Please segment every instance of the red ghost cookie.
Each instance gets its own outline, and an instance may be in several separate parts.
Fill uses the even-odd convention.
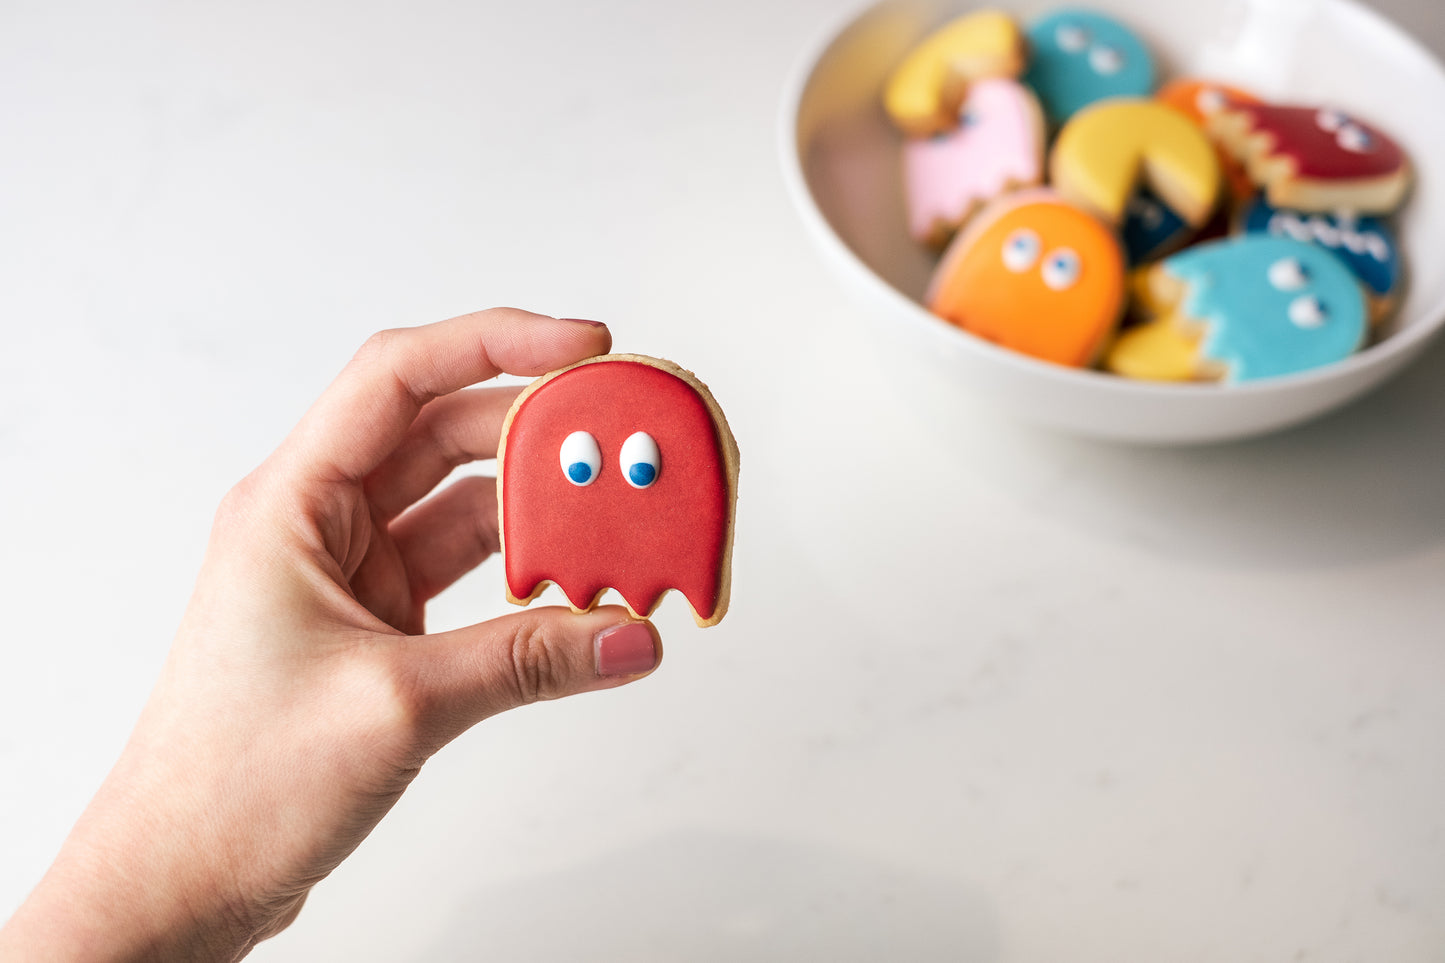
[[[1231,100],[1207,119],[1208,130],[1232,156],[1243,162],[1252,181],[1264,189],[1271,205],[1308,211],[1350,210],[1357,213],[1388,214],[1400,205],[1411,181],[1410,162],[1398,143],[1379,130],[1336,109],[1244,103]]]
[[[668,361],[637,355],[598,356],[538,378],[519,395],[506,418],[498,454],[498,490],[501,537],[509,602],[526,605],[554,582],[577,612],[591,610],[608,587],[617,591],[635,617],[652,614],[666,591],[677,588],[689,602],[698,625],[714,625],[727,613],[730,591],[730,564],[739,457],[732,432],[708,389],[689,372]]]

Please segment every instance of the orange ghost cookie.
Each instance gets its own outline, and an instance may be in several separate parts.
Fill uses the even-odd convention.
[[[992,202],[959,234],[945,252],[927,291],[925,303],[932,312],[973,334],[1035,358],[1069,366],[1090,366],[1116,327],[1125,303],[1124,256],[1113,233],[1095,218],[1060,199],[1054,192],[1040,189],[1021,192]]]
[[[1063,198],[1115,225],[1121,224],[1139,187],[1144,185],[1192,228],[1207,224],[1219,197],[1220,169],[1215,149],[1202,129],[1176,109],[1152,99],[1115,98],[1096,103],[1075,115],[1059,133],[1050,161],[1051,182]]]

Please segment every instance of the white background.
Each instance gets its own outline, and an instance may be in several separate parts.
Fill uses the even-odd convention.
[[[876,363],[864,320],[811,251],[781,186],[776,125],[783,87],[803,50],[847,8],[830,0],[718,3],[434,2],[65,3],[3,0],[0,18],[0,595],[5,601],[0,690],[0,918],[25,898],[118,752],[170,644],[219,498],[272,448],[370,332],[502,303],[610,323],[617,349],[669,357],[699,372],[727,411],[744,454],[732,610],[719,628],[699,631],[675,595],[657,616],[669,653],[658,674],[635,687],[522,710],[481,725],[436,756],[381,828],[312,896],[297,924],[252,955],[255,960],[445,960],[1441,960],[1445,946],[1445,344],[1375,395],[1314,425],[1249,443],[1188,450],[1126,449],[1021,427],[961,396],[949,407]],[[469,577],[432,607],[434,629],[507,611],[495,563]],[[1380,8],[1444,51],[1445,10],[1432,0],[1381,0]]]

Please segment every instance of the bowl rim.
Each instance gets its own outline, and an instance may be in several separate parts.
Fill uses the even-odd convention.
[[[1445,329],[1445,292],[1418,314],[1418,319],[1345,359],[1305,371],[1232,384],[1209,382],[1166,382],[1127,378],[1092,368],[1076,368],[1039,360],[995,344],[943,320],[889,282],[858,255],[835,230],[820,207],[803,168],[798,127],[803,100],[824,56],[842,35],[876,8],[902,4],[906,0],[861,0],[827,23],[802,50],[786,78],[778,118],[778,145],[785,187],[809,233],[885,300],[894,304],[922,327],[986,361],[1001,363],[1029,376],[1053,379],[1062,385],[1087,386],[1150,398],[1271,396],[1355,376],[1367,380],[1373,369],[1405,362]],[[1313,0],[1321,6],[1334,7],[1368,19],[1424,61],[1445,81],[1445,60],[1385,15],[1357,0]],[[960,14],[981,5],[964,1],[957,4]]]

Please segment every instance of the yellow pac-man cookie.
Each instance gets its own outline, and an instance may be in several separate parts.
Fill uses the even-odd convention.
[[[1206,134],[1183,113],[1159,101],[1117,97],[1092,106],[1075,115],[1060,132],[1050,160],[1051,181],[1062,196],[1116,226],[1123,222],[1129,202],[1142,181],[1176,214],[1195,229],[1208,222],[1219,196],[1221,176],[1217,154]]]
[[[891,74],[884,89],[884,107],[896,125],[907,135],[926,136],[956,127],[958,109],[971,82],[988,77],[1016,77],[1024,67],[1026,56],[1022,32],[1011,16],[996,10],[983,10],[957,18],[926,36]]]

